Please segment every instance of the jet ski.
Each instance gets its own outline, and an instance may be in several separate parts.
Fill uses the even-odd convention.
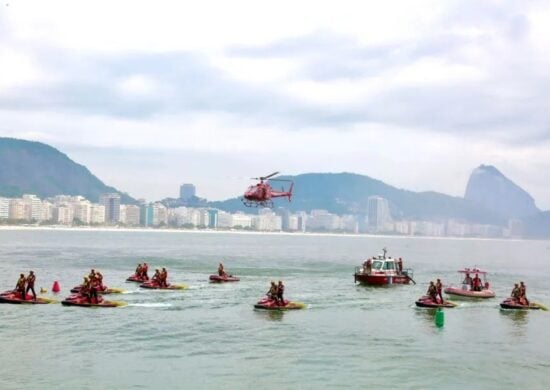
[[[35,301],[32,295],[28,294],[26,295],[26,299],[22,299],[21,293],[16,291],[10,290],[12,291],[6,291],[0,294],[0,303],[19,304],[44,304],[55,303],[56,301],[52,299],[41,297],[37,297]]]
[[[512,298],[507,298],[502,302],[500,303],[500,307],[504,309],[521,310],[538,310],[543,308],[542,306],[536,303],[532,302],[528,305],[523,305],[516,301]]]
[[[132,275],[126,279],[126,281],[133,282],[143,283],[148,281],[149,279],[148,277],[144,277],[134,274]]]
[[[164,290],[181,290],[186,289],[189,287],[183,284],[167,284],[167,286],[161,286],[156,282],[151,280],[141,284],[140,285],[141,288],[149,289]]]
[[[209,278],[210,282],[216,283],[231,282],[236,282],[240,280],[241,279],[237,277],[232,275],[226,275],[222,276],[216,275],[210,275]]]
[[[118,288],[109,288],[105,286],[103,290],[98,290],[98,294],[120,294],[125,292],[125,290]],[[82,286],[76,286],[69,291],[72,293],[80,293],[82,288]]]
[[[420,307],[429,308],[450,308],[455,307],[458,305],[456,303],[449,301],[443,301],[442,303],[434,301],[431,297],[427,296],[423,296],[416,301],[415,302],[416,306]]]
[[[303,303],[299,302],[294,302],[286,300],[283,301],[283,304],[281,304],[277,301],[270,298],[266,297],[257,302],[254,306],[255,309],[272,310],[277,310],[281,311],[288,310],[294,310],[303,309],[307,306]]]
[[[97,302],[90,302],[87,296],[81,295],[79,294],[75,294],[68,297],[60,303],[65,306],[93,307],[114,307],[125,306],[126,304],[125,302],[113,301],[109,301],[105,300],[99,295]]]

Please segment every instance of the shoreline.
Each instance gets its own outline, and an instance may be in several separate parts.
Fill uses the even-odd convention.
[[[470,237],[425,236],[391,235],[383,235],[351,233],[294,232],[274,231],[270,232],[235,230],[188,229],[180,229],[168,228],[164,229],[137,227],[133,228],[127,227],[110,227],[106,226],[96,227],[85,226],[81,227],[55,226],[35,226],[13,225],[1,225],[0,231],[59,231],[82,232],[100,232],[143,233],[171,233],[194,234],[229,234],[252,235],[271,235],[309,237],[339,237],[362,238],[404,239],[456,240],[491,241],[505,241],[509,242],[526,241],[548,242],[550,240],[538,239],[500,238]]]

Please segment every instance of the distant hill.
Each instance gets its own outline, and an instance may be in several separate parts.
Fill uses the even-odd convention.
[[[500,223],[504,221],[493,213],[477,205],[462,198],[450,196],[435,192],[415,192],[396,188],[376,179],[361,175],[349,173],[311,173],[294,176],[281,177],[295,180],[293,201],[289,203],[284,199],[277,200],[277,204],[293,211],[310,211],[314,209],[324,209],[336,214],[357,213],[367,213],[368,197],[377,195],[388,199],[393,217],[402,218],[435,220],[439,219],[458,218],[481,223]],[[211,206],[233,212],[239,210],[245,211],[250,209],[243,206],[239,198],[234,198],[220,202],[210,202]]]
[[[516,218],[529,216],[537,214],[540,210],[536,206],[534,200],[531,195],[502,174],[499,170],[492,166],[488,165],[482,165],[475,169],[470,176],[466,189],[465,198],[487,209],[491,210],[504,218]]]
[[[63,194],[72,195],[81,195],[94,202],[98,202],[100,194],[118,192],[123,203],[132,203],[136,201],[128,195],[106,185],[89,171],[86,167],[76,163],[67,156],[56,149],[43,143],[0,137],[0,196],[11,197],[18,197],[25,193],[34,194],[42,198]]]

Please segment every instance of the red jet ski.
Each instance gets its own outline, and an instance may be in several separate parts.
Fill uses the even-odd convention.
[[[302,309],[306,307],[305,303],[298,302],[294,302],[286,300],[282,301],[285,303],[281,304],[277,301],[270,298],[266,297],[257,302],[254,306],[255,309],[272,310],[293,310]]]
[[[210,282],[218,283],[229,282],[236,282],[240,280],[241,279],[237,277],[232,275],[226,275],[222,276],[216,275],[210,275],[209,278]]]
[[[543,308],[538,304],[534,303],[530,303],[529,305],[523,305],[516,301],[512,298],[508,298],[506,299],[500,303],[501,308],[505,309],[522,310],[538,310]]]
[[[168,290],[181,290],[189,288],[186,285],[182,284],[169,284],[165,287],[166,286],[161,286],[156,282],[151,280],[141,284],[140,285],[141,288],[151,289]]]
[[[443,301],[442,303],[434,301],[431,297],[427,296],[423,296],[416,301],[415,302],[416,306],[420,307],[429,308],[450,308],[455,307],[458,305],[456,303],[449,301]]]
[[[105,300],[99,296],[97,302],[92,302],[94,303],[89,302],[88,297],[83,295],[75,294],[68,297],[60,303],[66,306],[94,307],[117,307],[127,305],[124,302],[110,301]]]
[[[115,288],[109,288],[105,286],[102,290],[98,290],[98,294],[117,294],[122,293],[125,291],[123,289]],[[70,290],[71,293],[75,293],[77,294],[81,292],[82,286],[76,286]]]
[[[150,279],[147,277],[140,276],[138,275],[134,274],[132,275],[126,279],[126,281],[133,282],[143,283],[148,281]]]
[[[25,300],[23,300],[20,292],[15,291],[6,291],[0,294],[0,303],[21,304],[46,304],[53,303],[56,301],[51,299],[41,297],[37,297],[35,301],[32,295],[27,294]]]

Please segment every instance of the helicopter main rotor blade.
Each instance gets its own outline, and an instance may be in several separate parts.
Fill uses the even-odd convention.
[[[253,180],[266,180],[278,174],[279,174],[279,172],[275,172],[271,174],[263,177],[250,178]]]
[[[278,174],[279,174],[278,170],[277,172],[275,172],[262,178],[264,180],[268,179]]]

